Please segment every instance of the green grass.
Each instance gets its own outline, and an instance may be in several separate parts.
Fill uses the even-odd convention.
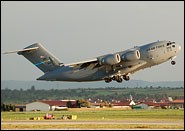
[[[97,109],[89,108],[71,108],[66,111],[34,112],[1,112],[1,121],[30,121],[29,118],[34,117],[41,117],[45,115],[47,113],[53,113],[55,117],[59,118],[63,115],[77,115],[77,119],[75,120],[66,120],[69,121],[108,121],[135,122],[139,122],[141,123],[140,124],[62,124],[62,123],[54,125],[47,125],[41,124],[37,125],[33,124],[23,124],[25,125],[17,124],[19,125],[11,124],[2,124],[2,129],[60,129],[61,127],[67,129],[184,129],[184,110],[166,109],[162,109],[140,110],[124,110],[120,108],[119,109],[109,108],[101,108]],[[169,122],[173,123],[175,121],[181,123],[176,125],[172,124],[165,125],[161,124],[141,124],[142,123],[153,122],[159,122],[157,123],[164,122]],[[59,120],[50,120],[52,121],[59,121]],[[65,120],[61,120],[60,121],[64,121]]]
[[[135,118],[136,119],[170,119],[168,120],[177,119],[184,119],[184,110],[165,109],[160,109],[142,110],[128,110],[109,108],[104,108],[96,109],[88,108],[84,109],[80,108],[76,108],[72,109],[68,109],[67,111],[51,111],[47,113],[53,113],[56,117],[60,117],[63,115],[67,115],[71,114],[73,115],[77,115],[79,121],[80,120],[99,120],[103,118],[106,120],[114,120],[131,119]],[[31,117],[39,117],[43,116],[48,112],[1,112],[1,120],[27,120]]]

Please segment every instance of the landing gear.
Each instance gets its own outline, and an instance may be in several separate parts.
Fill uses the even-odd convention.
[[[123,80],[120,76],[116,81],[119,83],[121,83]]]
[[[124,78],[125,82],[126,81],[130,80],[130,77],[127,75],[123,75],[123,79],[122,76],[116,75],[112,77],[108,77],[104,79],[106,83],[109,83],[113,80],[119,82],[117,83],[122,83]]]
[[[118,82],[119,83],[120,83],[124,80],[120,77],[122,76],[115,75],[117,76],[113,76],[112,78],[110,77],[104,79],[106,83],[109,83],[113,80]]]
[[[123,75],[123,79],[127,81],[131,79],[130,78],[128,75]]]
[[[175,61],[171,61],[171,64],[174,65],[177,63]]]
[[[112,78],[105,78],[105,82],[108,83],[110,83],[112,80]]]
[[[118,82],[119,83],[120,83],[124,80],[120,77],[122,76],[117,75],[115,77],[114,75],[112,79]]]

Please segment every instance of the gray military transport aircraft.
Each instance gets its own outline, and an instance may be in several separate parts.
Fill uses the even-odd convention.
[[[103,80],[107,83],[111,82],[112,80],[116,81],[120,83],[124,80],[128,81],[130,79],[129,75],[137,71],[160,64],[169,60],[171,60],[171,65],[175,65],[176,62],[173,60],[181,49],[181,46],[175,42],[168,41],[158,41],[147,44],[141,46],[137,46],[133,48],[123,51],[112,54],[103,55],[90,60],[69,64],[65,64],[63,63],[46,49],[39,43],[33,44],[27,47],[22,50],[18,50],[9,52],[5,52],[4,54],[15,53],[22,55],[26,58],[43,72],[44,74],[36,80],[57,81],[74,81],[79,82],[98,81]]]

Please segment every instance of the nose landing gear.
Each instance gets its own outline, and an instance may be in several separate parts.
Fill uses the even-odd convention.
[[[171,61],[171,64],[174,65],[177,63],[175,61]]]

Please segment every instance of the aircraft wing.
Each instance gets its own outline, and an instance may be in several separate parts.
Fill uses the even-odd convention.
[[[75,63],[65,64],[65,66],[73,67],[80,66],[82,68],[84,68],[88,66],[93,63],[98,63],[98,59],[96,58],[93,59],[85,61],[77,62]]]

